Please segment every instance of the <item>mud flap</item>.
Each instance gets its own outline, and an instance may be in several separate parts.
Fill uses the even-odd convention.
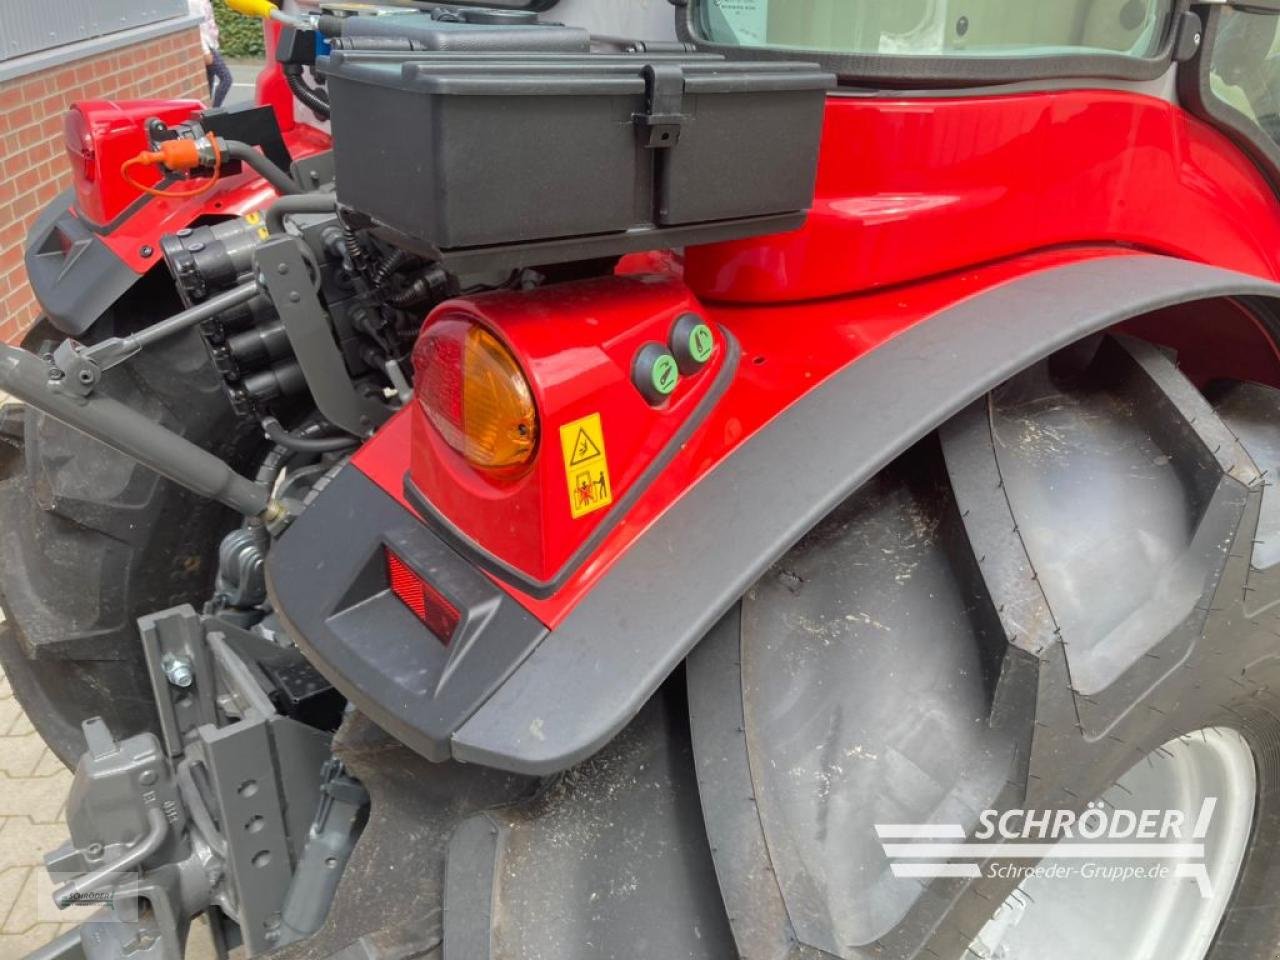
[[[606,751],[562,777],[529,807],[489,812],[460,825],[449,847],[446,878],[444,958],[580,958],[611,957],[722,958],[733,954],[697,799],[682,704],[660,695]]]
[[[277,960],[419,956],[447,960],[590,960],[601,958],[660,957],[666,960],[721,960],[735,954],[698,805],[682,690],[669,684],[611,744],[593,759],[546,782],[452,762],[430,764],[360,718],[340,732],[336,752],[371,793],[370,820],[355,851],[329,921],[315,939],[286,950]]]

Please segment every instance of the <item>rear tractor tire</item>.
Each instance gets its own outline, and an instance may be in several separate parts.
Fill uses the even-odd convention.
[[[688,674],[692,737],[705,821],[737,949],[749,958],[913,958],[1273,960],[1280,940],[1280,667],[1280,490],[1264,481],[1280,468],[1280,391],[1254,384],[1218,384],[1202,396],[1161,349],[1141,340],[1097,337],[1019,375],[951,421],[839,508],[760,581],[689,659]],[[1203,865],[1211,896],[1188,873],[1163,880],[1038,880],[1015,871],[1036,864],[1000,855],[970,857],[970,875],[921,876],[928,857],[885,847],[905,824],[961,830],[958,842],[981,835],[983,812],[1177,809],[1191,825],[1211,797]]]
[[[80,723],[100,715],[118,738],[157,728],[156,712],[134,618],[182,603],[202,604],[212,593],[218,540],[239,521],[228,509],[189,492],[80,433],[29,408],[18,415],[11,411],[0,423],[0,567],[0,665],[37,732],[64,763],[73,767],[85,747]],[[99,389],[243,468],[260,448],[260,437],[237,420],[197,332],[192,331],[156,345],[106,375]],[[119,316],[162,317],[173,311],[167,296],[154,296],[145,280],[116,312]],[[27,336],[22,346],[38,351],[61,340],[63,335],[42,321]],[[105,316],[83,338],[87,343],[117,332],[112,315]]]

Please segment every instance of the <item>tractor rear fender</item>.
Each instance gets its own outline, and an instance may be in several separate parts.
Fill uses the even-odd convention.
[[[476,598],[470,616],[497,627],[475,644],[476,657],[458,649],[434,692],[423,686],[422,644],[392,641],[381,622],[376,637],[343,635],[332,614],[339,597],[317,602],[327,589],[345,591],[332,544],[353,550],[352,536],[391,519],[398,537],[407,529],[402,507],[355,470],[345,471],[278,544],[268,563],[272,594],[293,635],[321,670],[374,720],[430,759],[456,759],[521,774],[551,775],[592,756],[622,730],[692,649],[778,559],[846,498],[916,442],[1001,382],[1050,354],[1104,328],[1168,307],[1221,297],[1237,298],[1260,316],[1280,308],[1280,286],[1254,277],[1173,258],[1125,253],[1035,271],[958,302],[908,329],[803,396],[734,451],[646,530],[553,631],[542,630],[512,600],[465,564],[419,523],[411,521],[412,539],[427,541],[423,562],[436,574],[477,578],[461,585]],[[457,658],[506,664],[477,683],[460,684]]]
[[[57,330],[68,336],[80,337],[139,280],[139,273],[123,260],[82,219],[73,213],[74,191],[68,189],[45,208],[28,235],[25,262],[30,283],[47,318]]]

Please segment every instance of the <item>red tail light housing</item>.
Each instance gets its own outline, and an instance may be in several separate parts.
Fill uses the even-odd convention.
[[[727,340],[713,332],[713,350],[657,401],[647,396],[636,358],[655,353],[672,361],[689,316],[706,317],[704,309],[677,277],[648,275],[610,277],[460,298],[439,305],[426,322],[414,353],[416,402],[411,406],[410,477],[392,481],[430,522],[451,530],[497,574],[531,595],[547,594],[586,555],[578,553],[602,530],[627,516],[628,502],[658,476],[664,461],[679,452],[679,432],[708,412],[701,402],[723,390]]]
[[[75,182],[89,185],[95,183],[97,179],[96,146],[88,121],[82,111],[74,107],[67,111],[64,120],[64,137],[66,150]]]
[[[391,591],[427,628],[445,647],[449,645],[461,621],[461,616],[457,608],[391,550],[384,548],[388,581]]]

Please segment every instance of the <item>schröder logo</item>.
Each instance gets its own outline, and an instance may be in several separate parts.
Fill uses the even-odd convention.
[[[1171,876],[1196,880],[1202,898],[1212,897],[1204,844],[1218,800],[1206,797],[1193,821],[1182,809],[1127,810],[1092,801],[1084,811],[1015,809],[982,811],[972,838],[960,824],[876,824],[876,831],[895,876],[903,878],[978,878],[985,876],[1024,879],[1034,875],[1108,880],[1159,879]],[[1113,861],[1134,861],[1122,865]]]

